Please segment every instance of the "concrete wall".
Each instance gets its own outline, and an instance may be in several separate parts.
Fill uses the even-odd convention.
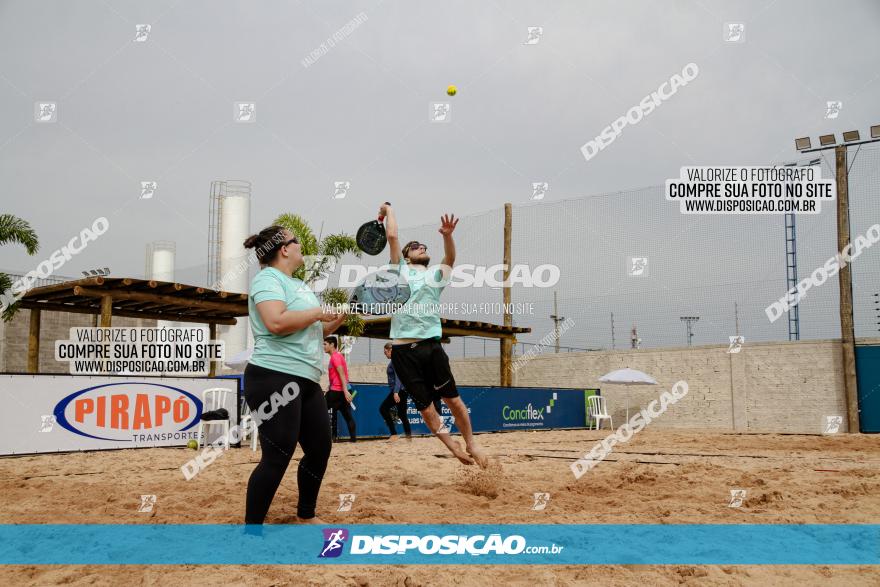
[[[728,345],[676,348],[554,354],[551,350],[533,358],[518,369],[514,376],[515,386],[599,387],[606,398],[616,427],[625,422],[627,398],[631,415],[681,379],[688,383],[689,394],[652,423],[652,427],[696,428],[761,432],[821,433],[827,415],[846,415],[846,405],[844,392],[840,340],[816,340],[794,342],[746,343],[740,353],[727,353]],[[451,360],[456,382],[462,385],[497,385],[499,380],[498,357]],[[628,386],[599,384],[598,377],[610,371],[627,367],[647,372],[658,381],[659,386]],[[352,381],[386,383],[384,362],[376,364],[348,366]],[[880,339],[869,339],[861,342],[879,344]],[[845,417],[841,432],[847,431]]]
[[[70,327],[90,327],[94,325],[93,315],[41,311],[41,332],[39,369],[40,373],[69,373],[69,363],[55,361],[55,340],[68,340]],[[0,320],[0,372],[26,372],[29,331],[30,310],[18,310],[12,321],[6,323]],[[112,325],[126,327],[152,327],[156,325],[156,320],[142,320],[131,318],[112,317]]]
[[[527,361],[514,373],[514,386],[599,387],[606,398],[616,427],[625,422],[627,399],[631,415],[681,379],[689,384],[689,394],[652,423],[652,427],[697,428],[760,432],[821,433],[826,415],[846,415],[840,340],[817,340],[795,342],[746,343],[740,353],[727,353],[728,345],[657,349],[629,350],[555,354],[550,350]],[[54,340],[68,338],[71,326],[92,326],[90,315],[49,312],[42,312],[40,371],[46,373],[67,373],[67,364],[54,361]],[[29,311],[23,310],[9,323],[0,323],[0,372],[26,372]],[[497,385],[499,380],[498,357],[451,360],[452,370],[460,385]],[[598,378],[607,372],[626,367],[641,370],[658,380],[659,386],[599,385]],[[348,366],[353,382],[386,383],[384,358],[381,363]],[[155,321],[114,317],[113,326],[155,326]],[[880,339],[863,339],[859,343],[880,344]],[[846,431],[846,417],[841,431]]]

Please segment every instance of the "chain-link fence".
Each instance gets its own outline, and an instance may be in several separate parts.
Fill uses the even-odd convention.
[[[532,328],[531,334],[518,336],[517,355],[555,331],[552,316],[565,319],[569,327],[561,334],[560,349],[582,350],[664,347],[728,343],[730,336],[741,335],[749,342],[789,340],[788,315],[771,322],[764,309],[787,293],[785,215],[681,215],[678,204],[666,201],[662,186],[578,198],[513,206],[512,263],[527,265],[531,271],[544,264],[559,266],[559,282],[550,288],[512,286],[512,302],[522,305],[513,316],[514,325]],[[852,239],[880,221],[880,148],[868,146],[849,152],[850,220]],[[503,261],[503,208],[463,217],[455,231],[456,263],[490,267]],[[796,230],[798,277],[803,279],[837,253],[836,204],[826,201],[819,215],[798,214]],[[856,337],[880,336],[880,246],[864,250],[852,265]],[[799,303],[800,339],[840,338],[838,279],[833,277],[813,289]],[[502,289],[487,287],[446,287],[441,302],[459,305],[456,313],[446,312],[444,317],[502,323],[501,309],[479,313],[480,304],[501,304]],[[455,337],[446,348],[451,357],[495,356],[499,351],[498,341]],[[434,264],[443,259],[442,241],[434,224],[400,229],[400,241],[418,240],[427,244]],[[352,363],[380,360],[383,341],[361,340],[352,348]],[[835,178],[833,153],[821,158],[822,178]],[[555,352],[553,343],[544,346],[544,352]]]
[[[514,352],[521,355],[553,333],[557,323],[566,320],[559,342],[560,352],[607,349],[644,348],[728,343],[730,336],[741,335],[749,342],[789,340],[788,315],[771,322],[764,310],[787,292],[785,215],[681,215],[677,203],[665,201],[663,187],[654,187],[570,199],[530,202],[513,206],[512,263],[526,267],[528,275],[547,279],[548,273],[537,274],[542,264],[559,267],[559,280],[551,287],[526,287],[520,283],[512,287],[513,325],[532,328],[532,333],[519,336]],[[880,147],[869,145],[849,150],[850,225],[853,241],[880,221]],[[503,207],[461,218],[455,233],[458,265],[473,265],[472,275],[479,278],[481,267],[490,268],[503,262]],[[852,265],[855,337],[880,337],[880,246],[865,249]],[[798,214],[796,228],[798,278],[803,279],[837,253],[836,205],[826,202],[820,215]],[[834,277],[811,289],[798,305],[800,339],[839,338],[838,279]],[[441,302],[449,305],[448,318],[503,323],[500,287],[446,287]],[[498,356],[498,341],[455,336],[446,348],[450,357]],[[434,264],[443,259],[442,240],[434,223],[408,228],[403,216],[400,241],[418,240],[427,244]],[[360,339],[351,350],[352,363],[381,360],[384,341]],[[820,156],[822,177],[835,178],[833,151]],[[341,263],[385,263],[386,257],[349,258]],[[72,278],[56,276],[36,280],[34,286],[50,285]],[[188,278],[177,274],[178,281],[198,283],[204,268]],[[555,352],[555,342],[541,344],[543,352]],[[21,272],[7,272],[15,282]]]

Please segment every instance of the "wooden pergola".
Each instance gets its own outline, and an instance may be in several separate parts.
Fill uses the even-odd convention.
[[[447,342],[453,337],[460,337],[469,336],[498,339],[502,345],[502,352],[500,356],[500,383],[503,387],[512,385],[512,361],[511,354],[503,352],[504,346],[511,348],[516,342],[516,335],[531,332],[531,328],[500,325],[486,322],[450,319],[441,317],[442,337],[443,342]],[[365,325],[364,330],[360,337],[390,340],[390,332],[391,316],[382,317],[364,319]],[[336,333],[340,335],[347,335],[347,330],[344,325]]]
[[[18,302],[19,307],[30,311],[28,354],[28,372],[36,374],[39,370],[40,329],[41,310],[95,315],[94,326],[111,327],[112,316],[145,319],[209,324],[210,340],[216,340],[217,324],[234,325],[237,317],[248,316],[247,294],[221,291],[190,285],[160,281],[123,278],[90,277],[31,289]],[[211,360],[209,376],[216,374],[215,362]]]
[[[20,308],[30,310],[28,354],[28,373],[39,373],[40,327],[42,310],[95,315],[94,326],[111,327],[113,316],[144,319],[209,324],[210,340],[216,339],[216,325],[235,325],[237,317],[248,316],[247,294],[221,291],[190,285],[152,280],[121,278],[92,277],[35,288],[28,291],[18,303]],[[502,346],[500,361],[500,381],[502,386],[512,385],[512,368],[511,353],[504,353],[505,347],[511,349],[516,340],[516,335],[531,332],[530,328],[471,321],[441,318],[443,340],[447,342],[452,337],[471,336],[498,339]],[[361,336],[367,338],[390,339],[391,316],[365,318],[365,328]],[[208,376],[215,376],[216,366],[212,360]],[[344,324],[337,334],[346,335]]]

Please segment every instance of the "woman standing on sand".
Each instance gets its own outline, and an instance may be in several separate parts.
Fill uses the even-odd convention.
[[[248,299],[250,323],[255,341],[254,352],[244,373],[244,395],[249,408],[254,412],[291,383],[300,391],[293,400],[279,408],[275,415],[259,424],[258,431],[262,449],[261,460],[250,476],[247,489],[245,524],[262,524],[298,443],[304,451],[297,470],[298,490],[297,519],[301,522],[322,523],[315,516],[317,499],[331,450],[331,442],[326,402],[320,384],[323,367],[322,343],[325,336],[333,332],[341,325],[346,315],[325,312],[307,284],[291,276],[304,262],[299,242],[292,233],[280,226],[271,226],[245,240],[244,248],[256,248],[257,258],[263,268],[252,280]]]

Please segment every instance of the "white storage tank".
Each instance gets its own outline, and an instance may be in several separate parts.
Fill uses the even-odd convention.
[[[247,262],[251,252],[244,248],[243,243],[251,233],[250,220],[251,186],[249,182],[238,180],[212,181],[211,192],[211,227],[213,243],[213,258],[209,258],[209,264],[214,270],[214,281],[209,286],[217,285],[223,291],[248,294],[250,273],[258,269]],[[248,317],[240,317],[236,326],[219,326],[220,338],[225,341],[225,356],[232,356],[247,348],[249,337]]]
[[[174,282],[176,246],[174,241],[155,241],[147,245],[147,253],[145,279],[152,280],[170,282]],[[172,321],[158,320],[156,326],[159,327],[175,327],[179,323]]]

